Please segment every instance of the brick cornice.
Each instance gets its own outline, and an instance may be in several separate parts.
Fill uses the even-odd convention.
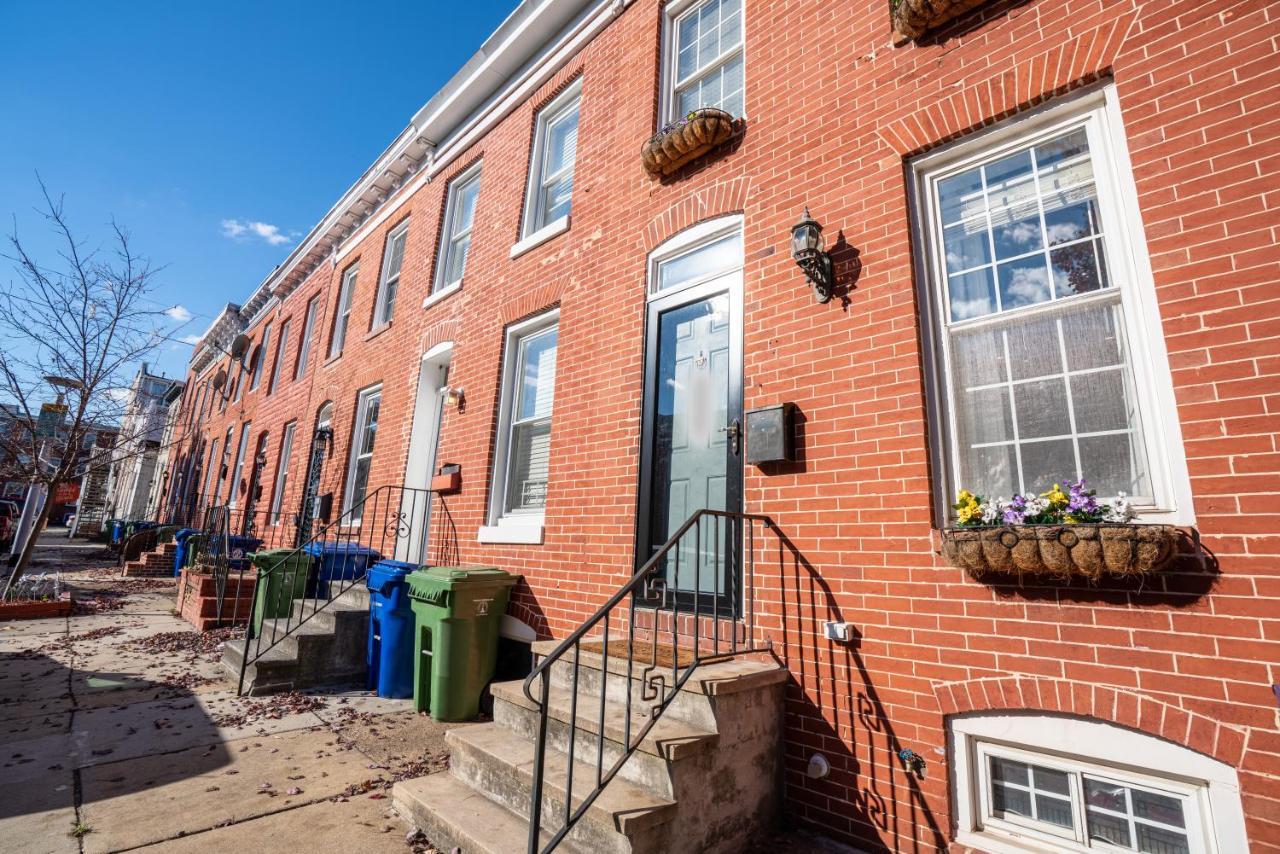
[[[679,201],[652,219],[644,230],[644,248],[646,255],[669,238],[689,227],[707,219],[744,211],[750,180],[744,176],[717,183],[692,194]]]
[[[934,693],[943,715],[1002,710],[1017,711],[1039,711],[1088,717],[1141,731],[1203,753],[1234,767],[1239,767],[1245,748],[1245,731],[1143,694],[1118,688],[1070,680],[1041,677],[1009,676],[976,679],[935,684]]]
[[[915,154],[975,129],[995,122],[1103,75],[1111,68],[1139,14],[1137,8],[1119,13],[1107,11],[1072,27],[1076,34],[1048,49],[1021,60],[1005,70],[929,103],[920,109],[879,124],[878,133],[893,150],[904,156]]]

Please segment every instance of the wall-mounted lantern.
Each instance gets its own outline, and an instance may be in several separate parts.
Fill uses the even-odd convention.
[[[820,303],[826,303],[832,298],[834,285],[832,262],[829,254],[825,252],[825,242],[822,236],[823,226],[812,218],[806,205],[802,218],[792,229],[792,254],[795,261],[805,273],[808,284],[813,288],[815,299]]]
[[[444,405],[448,407],[461,409],[465,404],[465,395],[464,391],[461,387],[445,386],[439,389]]]

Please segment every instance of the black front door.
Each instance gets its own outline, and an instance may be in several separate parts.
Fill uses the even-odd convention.
[[[650,559],[694,513],[702,509],[742,511],[742,384],[741,275],[735,272],[667,296],[660,296],[649,303],[646,329],[645,394],[642,429],[640,494],[637,552],[638,565]],[[665,557],[660,572],[669,590],[681,599],[681,605],[723,606],[737,590],[738,562],[731,524],[719,517],[704,517]]]

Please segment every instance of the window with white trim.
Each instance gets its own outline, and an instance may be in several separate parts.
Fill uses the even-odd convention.
[[[997,854],[1016,851],[1137,852],[1144,854],[1203,854],[1238,850],[1245,837],[1237,774],[1230,766],[1176,744],[1142,733],[1094,720],[1066,716],[996,713],[954,718],[949,724],[954,767],[953,780],[958,842]]]
[[[491,496],[490,525],[541,526],[547,496],[552,412],[554,401],[558,340],[558,311],[553,311],[508,328],[506,336],[498,436]]]
[[[297,421],[292,421],[285,425],[282,439],[280,453],[270,509],[269,523],[276,526],[280,521],[282,504],[288,480],[288,471],[297,425]]]
[[[362,503],[365,497],[379,419],[381,385],[360,391],[357,402],[356,418],[353,428],[347,481],[343,505],[344,522],[354,525],[361,523],[363,511]]]
[[[256,390],[259,386],[263,367],[269,347],[272,323],[268,322],[264,327],[262,340],[259,346],[255,349],[250,368],[250,391]]]
[[[276,353],[266,393],[268,396],[274,393],[282,370],[288,342],[288,336],[291,323],[291,318],[284,320],[281,327]]]
[[[342,353],[345,342],[358,274],[358,264],[353,264],[344,271],[340,287],[331,336],[328,358],[333,359]]]
[[[737,118],[744,115],[744,65],[742,0],[703,0],[697,3],[671,3],[666,24],[665,121],[678,119],[697,109],[707,107],[722,109]]]
[[[921,291],[937,365],[929,386],[936,417],[935,448],[946,483],[938,502],[947,507],[960,487],[991,498],[1046,491],[1054,483],[1085,478],[1103,499],[1124,493],[1139,512],[1168,515],[1187,506],[1185,468],[1144,239],[1130,200],[1136,196],[1120,129],[1101,93],[927,156],[913,163],[926,271]]]
[[[308,301],[300,343],[298,356],[295,366],[294,377],[295,381],[304,376],[309,362],[309,355],[319,303],[319,295],[315,295]]]
[[[440,247],[438,253],[433,293],[440,293],[460,286],[464,275],[480,185],[481,164],[477,163],[452,181],[448,190],[445,212],[442,222]]]
[[[381,327],[391,322],[394,314],[395,302],[402,269],[409,222],[407,220],[388,233],[385,243],[383,263],[375,309],[373,328]]]
[[[230,485],[227,502],[230,507],[234,508],[238,505],[240,477],[248,450],[248,444],[250,436],[251,422],[247,420],[242,426],[230,479]]]
[[[523,236],[527,237],[568,217],[570,213],[578,133],[581,84],[579,79],[539,112],[532,151],[524,221]]]

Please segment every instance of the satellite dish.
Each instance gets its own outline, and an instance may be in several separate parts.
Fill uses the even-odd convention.
[[[223,369],[219,369],[212,380],[212,386],[215,391],[220,391],[225,386],[227,379],[227,372]]]
[[[250,342],[249,336],[243,334],[239,334],[233,340],[231,344],[229,353],[234,360],[241,360],[248,349]]]

